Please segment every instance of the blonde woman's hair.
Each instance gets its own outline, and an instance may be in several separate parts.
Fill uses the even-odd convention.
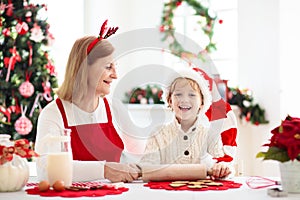
[[[168,90],[166,98],[168,105],[168,107],[171,107],[171,97],[175,89],[175,87],[178,81],[181,80],[187,80],[187,83],[191,85],[190,86],[196,91],[199,92],[200,96],[202,100],[201,106],[202,104],[203,106],[204,100],[204,96],[200,88],[200,87],[196,81],[192,79],[183,77],[178,77],[180,78],[176,78],[171,84],[168,88]]]
[[[93,36],[86,36],[75,41],[70,53],[69,56],[66,68],[64,80],[62,84],[58,89],[57,94],[59,98],[67,101],[72,102],[76,99],[76,100],[80,100],[86,95],[88,84],[88,77],[89,65],[92,65],[97,59],[105,57],[110,55],[114,52],[114,48],[111,43],[106,40],[99,41],[94,47],[91,52],[87,56],[87,47],[92,41],[97,38]]]

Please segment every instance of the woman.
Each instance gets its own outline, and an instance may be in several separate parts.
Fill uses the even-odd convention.
[[[58,135],[64,129],[71,129],[71,144],[73,156],[73,181],[85,181],[99,179],[108,179],[113,182],[123,181],[130,182],[137,178],[136,168],[132,166],[119,163],[124,147],[124,145],[113,124],[109,103],[105,96],[110,93],[110,85],[113,80],[117,78],[116,69],[113,57],[114,47],[108,42],[106,38],[115,33],[118,28],[110,28],[104,36],[107,21],[105,21],[101,28],[100,34],[97,38],[92,36],[84,37],[77,40],[72,47],[67,64],[64,81],[57,92],[58,98],[45,107],[40,114],[38,121],[36,143],[35,150],[42,155],[47,153],[47,149],[44,148],[47,136],[52,135]],[[38,175],[40,180],[46,178],[46,170],[44,162],[41,157],[37,162],[37,167]]]

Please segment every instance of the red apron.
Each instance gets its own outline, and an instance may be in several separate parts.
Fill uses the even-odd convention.
[[[86,124],[74,126],[69,126],[68,123],[63,105],[60,99],[57,97],[56,102],[62,116],[65,128],[72,130],[71,135],[71,145],[73,156],[73,160],[90,161],[104,160],[112,162],[119,162],[121,154],[124,148],[124,145],[113,125],[112,120],[111,112],[106,98],[104,100],[107,116],[108,122],[104,123]]]

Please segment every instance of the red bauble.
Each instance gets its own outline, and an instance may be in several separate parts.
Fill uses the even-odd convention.
[[[18,119],[17,119],[14,126],[15,126],[15,130],[21,135],[26,135],[30,133],[33,127],[32,123],[27,117],[23,116],[22,116]]]
[[[16,26],[16,31],[17,29],[18,34],[23,35],[27,33],[29,29],[28,24],[25,22],[18,22]]]
[[[10,29],[6,28],[5,27],[2,31],[2,34],[6,37],[10,36],[11,32]]]
[[[34,88],[33,84],[28,81],[23,82],[20,86],[19,89],[20,94],[26,98],[31,97],[34,92]]]

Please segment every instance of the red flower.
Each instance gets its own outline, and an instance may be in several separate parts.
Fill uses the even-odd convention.
[[[271,132],[273,135],[270,140],[270,144],[267,144],[267,146],[272,147],[277,147],[286,151],[290,159],[293,160],[300,156],[300,118],[298,118],[287,116],[285,120],[283,121],[282,121],[281,125],[273,129]]]

